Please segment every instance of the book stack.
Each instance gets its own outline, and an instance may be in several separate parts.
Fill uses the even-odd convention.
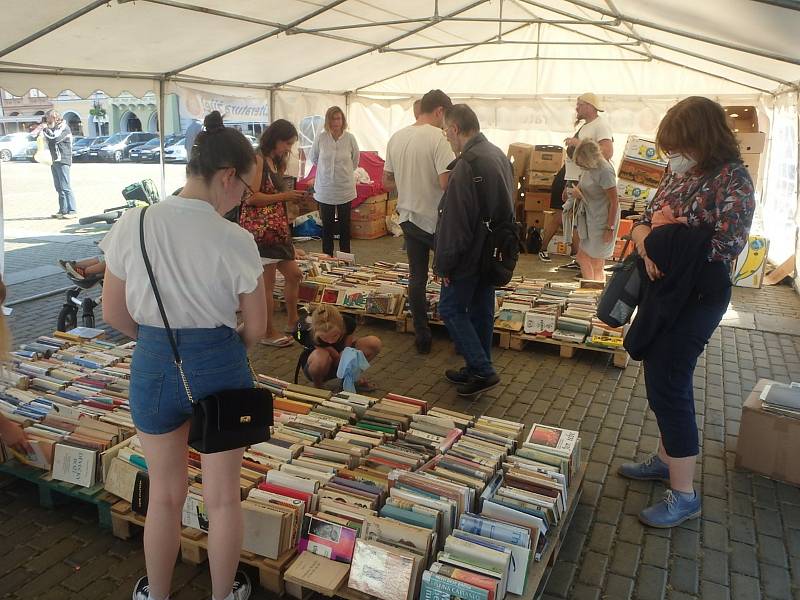
[[[592,327],[589,336],[585,343],[590,346],[618,350],[622,349],[623,345],[624,327],[615,328],[608,325],[594,317],[591,322]]]
[[[561,313],[562,307],[561,303],[544,302],[544,303],[537,301],[533,308],[525,313],[524,324],[523,330],[526,334],[537,335],[547,337],[551,337],[555,331],[557,320]]]
[[[509,331],[518,332],[522,331],[525,323],[525,315],[533,307],[533,300],[527,301],[521,298],[513,298],[507,295],[503,300],[502,304],[495,318],[494,324],[496,328]]]
[[[800,384],[794,383],[789,385],[777,383],[767,384],[760,396],[762,403],[762,408],[766,411],[792,418],[800,419]]]

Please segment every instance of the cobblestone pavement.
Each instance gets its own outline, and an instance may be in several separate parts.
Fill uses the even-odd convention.
[[[432,354],[420,357],[413,350],[413,336],[396,333],[389,323],[367,321],[358,332],[379,334],[384,342],[384,352],[367,373],[380,389],[421,397],[437,405],[532,423],[538,421],[580,430],[589,467],[581,501],[544,595],[545,599],[742,599],[800,599],[800,489],[733,468],[742,402],[760,377],[800,381],[800,336],[761,330],[754,317],[752,326],[719,328],[698,364],[695,379],[696,404],[703,448],[695,483],[703,498],[703,518],[666,531],[644,528],[635,517],[640,509],[660,498],[662,485],[627,481],[614,475],[619,463],[652,453],[658,443],[656,423],[647,406],[641,366],[633,361],[624,371],[613,367],[605,354],[580,350],[574,359],[561,359],[554,347],[533,344],[524,351],[496,350],[494,360],[503,383],[472,404],[459,399],[442,376],[443,369],[460,365],[443,329],[436,328]],[[99,529],[93,507],[75,502],[50,511],[39,507],[34,486],[7,478],[0,480],[0,599],[128,599],[135,580],[145,571],[140,537],[126,543]],[[734,291],[732,306],[741,316],[782,317],[796,323],[800,313],[800,298],[788,287]],[[16,305],[9,323],[18,342],[52,331],[63,298],[59,295]],[[172,600],[206,599],[210,597],[209,570],[177,562]],[[299,350],[257,348],[252,353],[256,370],[291,379]],[[404,259],[399,238],[353,243],[360,262]],[[67,284],[65,276],[53,275],[10,286],[10,297],[19,299]],[[43,256],[35,250],[7,249],[7,264],[18,270]],[[96,237],[84,235],[56,249],[82,256]],[[531,275],[544,274],[543,265],[535,257],[523,256],[519,271]],[[549,273],[554,277],[571,278],[571,273]],[[17,251],[27,251],[26,261],[18,260]],[[253,599],[271,597],[259,589]]]

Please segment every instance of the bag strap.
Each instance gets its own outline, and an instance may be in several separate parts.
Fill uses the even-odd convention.
[[[149,279],[158,307],[173,353],[174,361],[179,373],[189,400],[193,405],[195,401],[192,395],[187,378],[184,371],[175,339],[170,327],[163,303],[157,287],[152,267],[146,249],[144,224],[145,214],[149,206],[146,206],[141,209],[139,230],[140,236],[140,244],[144,262]]]

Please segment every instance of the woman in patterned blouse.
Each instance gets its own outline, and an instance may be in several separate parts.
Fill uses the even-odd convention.
[[[680,223],[691,228],[703,228],[711,240],[701,247],[708,248],[706,257],[687,257],[700,266],[703,282],[711,278],[720,283],[712,293],[698,291],[699,284],[689,292],[685,305],[668,307],[675,315],[647,344],[643,364],[649,404],[657,418],[661,439],[657,453],[641,463],[627,463],[619,468],[619,475],[639,480],[662,480],[670,484],[663,501],[643,510],[639,516],[644,523],[657,527],[672,527],[701,514],[700,499],[693,487],[694,471],[699,448],[693,393],[693,375],[697,360],[727,309],[730,298],[730,267],[747,243],[755,205],[752,180],[741,160],[737,140],[726,122],[725,113],[720,105],[704,97],[689,97],[672,107],[659,125],[656,144],[669,156],[669,169],[632,236],[649,278],[654,281],[666,276],[648,255],[646,240],[657,226]]]

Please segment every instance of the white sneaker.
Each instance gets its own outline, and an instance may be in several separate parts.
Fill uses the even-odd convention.
[[[236,573],[232,589],[233,600],[248,600],[252,591],[252,585],[249,576],[242,570],[236,572]]]
[[[551,262],[550,254],[546,251],[541,251],[538,253],[539,259],[543,262]]]
[[[149,600],[149,585],[148,580],[146,576],[139,578],[136,584],[132,596],[132,600]]]

